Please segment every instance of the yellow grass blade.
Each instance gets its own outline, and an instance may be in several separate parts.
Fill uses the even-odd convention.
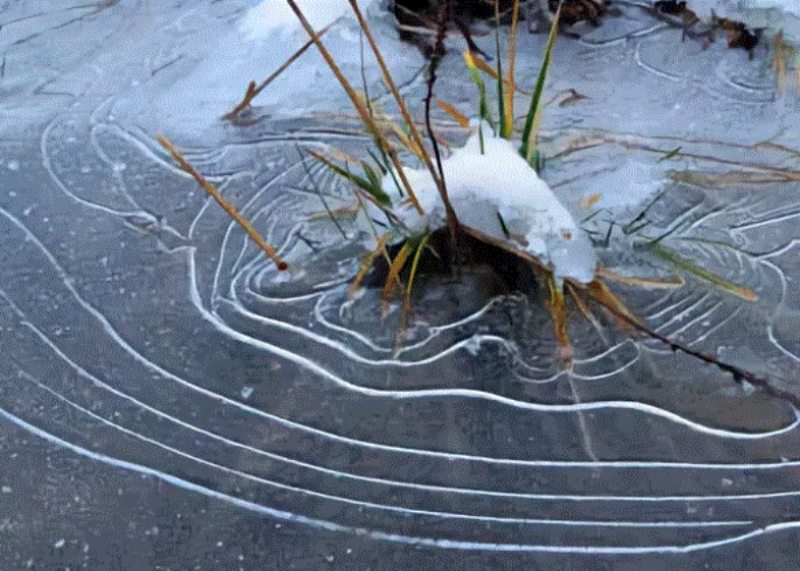
[[[425,234],[416,249],[414,257],[412,261],[412,265],[409,276],[409,280],[406,289],[406,297],[410,297],[413,289],[413,284],[418,270],[418,266],[421,256],[427,245],[430,234]]]
[[[414,192],[409,183],[395,150],[377,126],[367,108],[363,105],[362,100],[349,82],[344,76],[341,70],[321,41],[318,35],[313,29],[294,0],[287,0],[288,4],[295,13],[303,27],[309,35],[331,70],[350,98],[363,123],[375,140],[389,156],[406,191],[412,204],[420,215],[424,215],[424,211],[419,203]]]
[[[601,199],[602,195],[601,193],[596,193],[583,200],[580,204],[580,208],[584,210],[588,210],[591,208]]]
[[[549,301],[550,310],[554,320],[556,337],[560,345],[565,346],[570,346],[567,330],[566,311],[563,292],[556,283],[552,276],[546,279],[550,298]]]
[[[436,102],[439,107],[449,114],[456,120],[460,127],[465,128],[469,127],[469,120],[466,116],[461,113],[450,104],[444,101],[436,99]]]
[[[364,278],[373,265],[378,256],[386,252],[386,245],[389,236],[388,234],[378,238],[378,243],[375,249],[366,254],[357,274],[349,288],[349,297],[351,298],[360,287]]]
[[[384,300],[389,300],[392,296],[396,284],[400,287],[401,283],[399,276],[412,250],[412,247],[407,240],[405,243],[392,261],[387,277],[383,292],[383,296]]]
[[[243,228],[248,235],[264,252],[269,259],[274,262],[278,270],[283,271],[288,269],[288,264],[278,256],[275,249],[267,244],[263,238],[247,219],[238,213],[235,207],[222,196],[218,189],[200,174],[166,138],[161,135],[157,135],[157,140],[172,155],[174,159],[184,171],[191,175],[208,194],[213,197],[216,201],[231,218]]]

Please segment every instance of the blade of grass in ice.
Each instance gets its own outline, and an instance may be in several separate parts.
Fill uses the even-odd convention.
[[[327,64],[350,98],[362,121],[376,142],[376,144],[388,154],[408,195],[411,202],[421,216],[425,214],[410,185],[394,148],[383,135],[370,114],[363,104],[360,98],[335,62],[317,34],[313,29],[294,0],[286,0],[290,7],[295,13],[303,27],[309,35]]]
[[[172,156],[182,169],[193,177],[198,183],[223,209],[233,220],[243,228],[248,235],[261,249],[280,271],[288,270],[288,264],[278,256],[275,249],[267,244],[260,234],[245,217],[238,213],[235,207],[222,196],[218,189],[193,167],[173,145],[170,141],[161,135],[157,135],[157,140]]]
[[[395,285],[402,286],[399,275],[413,249],[410,241],[406,241],[396,255],[390,266],[383,292],[383,299],[387,301],[392,297]]]
[[[679,146],[667,152],[663,156],[658,159],[658,162],[660,162],[668,160],[678,155],[682,149],[682,148],[683,147]]]
[[[519,152],[534,168],[536,162],[535,155],[538,133],[543,111],[543,92],[557,35],[561,11],[563,2],[560,2],[552,23],[542,63],[531,101],[522,135],[522,145]]]
[[[656,256],[666,261],[678,269],[684,271],[711,283],[726,292],[736,296],[746,301],[753,302],[758,301],[758,295],[749,289],[734,283],[706,269],[691,261],[684,258],[671,249],[657,243],[650,243],[640,246]]]
[[[346,241],[347,237],[337,218],[325,199],[321,190],[315,181],[311,170],[306,163],[306,159],[298,145],[296,145],[296,149],[301,159],[302,165],[311,184],[318,196],[331,220]]]
[[[387,174],[387,169],[384,164],[374,152],[372,149],[367,149],[367,152],[373,160],[376,166],[379,170],[382,176]]]
[[[408,281],[405,291],[401,313],[401,320],[395,340],[395,348],[394,355],[397,355],[407,333],[410,313],[412,308],[411,297],[414,281],[418,270],[418,266],[421,256],[427,245],[428,239],[430,234],[427,232],[416,246]]]
[[[650,290],[659,289],[676,289],[685,285],[685,280],[679,276],[667,278],[641,278],[622,275],[602,266],[598,266],[596,270],[596,275],[607,280],[626,285]]]
[[[783,175],[748,171],[731,171],[720,173],[686,170],[680,171],[672,171],[666,174],[671,180],[707,188],[728,188],[733,184],[769,184],[787,180]]]
[[[322,155],[313,151],[308,151],[312,156],[334,172],[348,180],[366,192],[373,198],[378,205],[387,207],[391,207],[391,201],[388,195],[381,189],[380,180],[375,177],[371,177],[369,171],[366,171],[369,180],[354,174],[340,167]],[[362,166],[366,164],[362,162]]]
[[[439,107],[453,117],[459,125],[460,127],[465,128],[469,127],[469,118],[462,114],[450,104],[446,102],[441,100],[437,100],[436,102]]]
[[[623,233],[627,235],[639,231],[651,223],[646,218],[647,212],[665,195],[666,191],[661,191],[649,202],[633,220],[621,227]]]

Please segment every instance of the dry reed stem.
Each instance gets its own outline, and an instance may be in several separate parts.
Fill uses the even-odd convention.
[[[309,35],[330,68],[350,98],[362,121],[376,141],[390,158],[407,193],[412,204],[421,216],[425,214],[410,185],[394,148],[384,136],[375,123],[369,112],[362,103],[360,98],[342,72],[311,26],[301,10],[293,0],[286,1],[295,13],[304,29]]]
[[[426,101],[426,122],[438,165],[438,171],[434,166],[424,146],[422,138],[413,121],[402,97],[394,82],[368,25],[355,0],[348,0],[358,20],[360,27],[366,36],[382,72],[384,81],[392,93],[411,134],[412,139],[421,153],[421,157],[425,166],[431,174],[436,186],[446,211],[447,220],[454,241],[455,241],[459,224],[455,211],[450,202],[446,187],[437,145],[430,123],[429,107],[432,87],[432,78],[429,86],[428,97]],[[400,168],[399,175],[408,189],[417,210],[422,214],[422,209],[407,182],[404,171]],[[431,68],[431,75],[433,79],[433,69]]]
[[[254,98],[303,54],[306,50],[314,44],[313,40],[308,40],[305,44],[284,62],[281,66],[259,85],[256,85],[255,81],[251,81],[248,86],[246,93],[242,101],[234,107],[234,109],[222,116],[221,119],[226,120],[235,120],[239,114],[248,107]],[[318,34],[321,38],[333,25],[335,22],[323,27]]]
[[[198,183],[223,209],[231,218],[243,228],[248,235],[264,252],[269,259],[274,262],[278,270],[283,271],[288,269],[288,264],[278,256],[275,249],[267,244],[263,238],[247,219],[237,212],[235,207],[222,196],[218,189],[199,173],[167,139],[161,135],[157,135],[157,140],[172,156],[182,169],[193,177]]]
[[[445,204],[449,203],[443,179],[433,166],[430,155],[426,151],[422,138],[408,110],[404,100],[394,82],[368,25],[355,0],[348,0],[357,18],[359,25],[367,38],[371,48],[375,56],[382,73],[384,81],[389,88],[409,129],[412,138],[416,145],[420,149],[423,162],[431,174]]]

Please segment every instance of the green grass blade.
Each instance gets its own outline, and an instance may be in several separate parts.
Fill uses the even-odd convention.
[[[477,66],[470,52],[464,52],[464,59],[470,72],[473,81],[477,86],[479,93],[479,116],[484,120],[488,122],[492,129],[496,131],[496,125],[491,116],[489,109],[486,93],[486,88]]]
[[[498,135],[505,138],[508,130],[505,106],[506,101],[505,97],[501,50],[500,49],[500,20],[499,3],[495,1],[495,36],[497,67],[497,80],[499,126]]]
[[[560,3],[555,15],[550,31],[541,67],[534,90],[522,135],[522,145],[519,153],[534,167],[534,155],[538,133],[544,107],[542,97],[555,43],[557,36],[562,4]]]
[[[417,245],[410,272],[408,282],[406,288],[406,296],[410,297],[412,293],[414,281],[416,277],[421,256],[427,245],[430,234],[426,233],[422,238],[419,244]]]
[[[724,291],[747,301],[754,302],[758,300],[758,295],[749,289],[734,283],[713,272],[706,269],[693,262],[682,257],[677,252],[658,243],[646,243],[638,246],[639,248],[644,249],[661,259],[667,262],[677,269],[694,275],[710,283]]]
[[[309,152],[315,159],[321,162],[334,172],[343,177],[369,194],[380,206],[391,207],[391,201],[388,195],[384,192],[379,183],[372,177],[376,175],[373,170],[367,171],[367,176],[370,180],[358,176],[340,167],[322,155],[314,152]]]

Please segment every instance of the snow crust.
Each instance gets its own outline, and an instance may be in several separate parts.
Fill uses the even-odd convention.
[[[273,32],[279,30],[287,34],[302,30],[298,18],[285,0],[264,0],[249,10],[240,22],[240,30],[244,36],[251,40],[264,38]],[[342,17],[348,16],[352,17],[352,10],[347,0],[296,0],[296,3],[314,29],[318,30]],[[363,10],[374,0],[359,1],[359,7]]]
[[[533,255],[551,266],[557,278],[571,278],[586,284],[595,278],[596,256],[588,236],[548,186],[520,155],[512,142],[493,135],[487,127],[471,135],[465,146],[441,162],[449,197],[460,222]],[[425,213],[422,217],[413,206],[402,199],[393,177],[387,174],[382,181],[383,188],[396,206],[393,210],[412,233],[442,227],[446,221],[445,210],[430,172],[426,169],[403,169]],[[483,135],[483,149],[481,149],[481,131]]]

